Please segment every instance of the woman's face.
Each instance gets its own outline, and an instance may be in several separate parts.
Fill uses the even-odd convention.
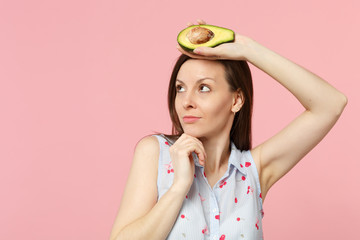
[[[225,132],[230,132],[234,116],[232,110],[236,94],[230,91],[230,88],[225,78],[224,66],[220,63],[215,61],[189,59],[181,67],[178,73],[176,83],[176,90],[175,107],[182,127],[185,133],[195,137],[213,137]]]

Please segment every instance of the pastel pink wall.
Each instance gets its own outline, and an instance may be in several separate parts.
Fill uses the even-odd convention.
[[[265,239],[354,239],[358,237],[360,207],[359,180],[357,176],[360,165],[359,129],[360,89],[359,65],[360,21],[359,15],[360,5],[358,0],[328,1],[301,0],[246,1],[242,0],[226,1],[111,1],[107,0],[69,1],[12,0],[0,2],[0,231],[0,239],[21,240],[108,239],[115,218],[131,163],[134,147],[140,138],[155,131],[170,132],[171,126],[167,111],[166,92],[171,69],[179,53],[175,48],[177,34],[189,22],[201,18],[212,24],[227,27],[253,38],[264,45],[320,75],[348,96],[349,103],[338,123],[323,141],[270,190],[265,202],[264,233]],[[255,88],[254,125],[254,143],[258,144],[273,135],[302,111],[302,107],[290,94],[264,73],[252,66]]]

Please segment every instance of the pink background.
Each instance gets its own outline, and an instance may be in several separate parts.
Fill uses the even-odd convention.
[[[175,48],[177,33],[185,27],[187,22],[201,18],[212,24],[230,28],[242,34],[247,35],[273,50],[318,74],[347,95],[349,102],[342,116],[328,136],[291,171],[271,188],[265,201],[264,233],[265,239],[354,239],[358,237],[360,206],[359,181],[356,175],[360,168],[359,125],[359,81],[360,5],[358,0],[328,1],[298,0],[240,1],[111,1],[107,0],[77,1],[12,0],[0,1],[0,239],[21,240],[108,239],[118,208],[131,163],[135,145],[140,138],[155,131],[170,133],[171,125],[167,110],[166,96],[168,81],[172,67],[179,53]],[[254,126],[254,145],[262,142],[277,132],[304,109],[287,91],[258,69],[252,66],[255,89]]]

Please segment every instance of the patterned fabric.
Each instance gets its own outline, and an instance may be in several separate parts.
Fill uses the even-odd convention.
[[[182,239],[199,240],[203,239],[210,240],[233,240],[237,239],[252,240],[263,239],[262,223],[262,219],[264,215],[260,184],[257,170],[250,151],[240,151],[231,141],[231,152],[228,163],[228,169],[222,178],[211,188],[207,181],[204,169],[198,162],[197,155],[193,153],[193,157],[195,164],[195,172],[193,184],[184,200],[177,219],[174,224],[172,229],[167,238],[169,240],[177,240]],[[158,200],[163,196],[172,185],[174,173],[169,151],[171,144],[163,135],[155,135],[159,141],[160,149],[157,186],[158,188]]]

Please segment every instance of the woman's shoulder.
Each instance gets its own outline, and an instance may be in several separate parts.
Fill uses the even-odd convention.
[[[157,165],[160,154],[160,146],[156,136],[151,135],[147,135],[147,136],[142,137],[136,144],[134,152],[133,163],[132,163],[134,167],[133,168],[139,169],[143,169],[144,171],[144,168],[151,172],[149,169],[153,169],[155,173],[157,170]]]
[[[147,135],[141,138],[137,143],[135,149],[135,151],[148,152],[150,155],[150,153],[159,154],[159,152],[165,145],[170,146],[174,143],[175,139],[172,138],[174,137],[170,135],[160,134],[150,134],[152,135]]]
[[[159,141],[157,136],[155,135],[146,135],[139,140],[136,145],[135,151],[142,151],[150,153],[159,152]]]
[[[150,134],[152,135],[147,135],[141,138],[137,143],[135,149],[135,153],[139,154],[141,155],[146,154],[146,156],[153,156],[157,158],[160,156],[163,151],[168,151],[169,147],[176,141],[178,136],[177,135],[155,134]]]

